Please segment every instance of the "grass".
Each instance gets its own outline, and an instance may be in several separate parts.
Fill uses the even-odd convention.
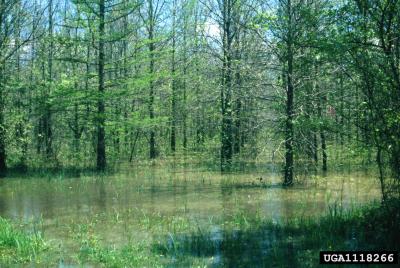
[[[114,246],[102,246],[96,237],[93,236],[88,239],[83,239],[81,245],[78,257],[80,264],[86,264],[91,263],[98,264],[102,264],[108,267],[162,267],[160,260],[160,256],[151,254],[145,241],[141,243],[133,243],[117,248]]]
[[[37,257],[40,252],[46,249],[46,245],[42,237],[40,232],[35,232],[28,234],[22,231],[17,228],[7,220],[0,217],[0,264],[22,263],[34,261]]]

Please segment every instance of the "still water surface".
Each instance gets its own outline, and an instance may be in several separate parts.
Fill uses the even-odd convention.
[[[125,169],[117,174],[100,177],[84,176],[77,178],[16,178],[0,180],[0,216],[22,223],[36,222],[36,225],[26,224],[27,228],[40,228],[45,238],[60,249],[58,253],[66,258],[79,248],[74,239],[74,228],[80,224],[96,223],[96,234],[104,244],[122,245],[137,239],[146,239],[152,236],[157,228],[149,228],[147,233],[137,226],[151,222],[152,218],[175,217],[189,218],[200,225],[214,218],[229,220],[239,210],[249,213],[257,213],[276,222],[282,222],[297,217],[319,216],[325,213],[330,205],[335,203],[347,208],[380,199],[379,185],[374,175],[363,172],[350,172],[330,173],[323,177],[307,176],[292,188],[286,189],[280,187],[280,177],[264,172],[250,172],[235,174],[225,174],[197,169],[176,169],[161,167],[143,167],[135,169]],[[164,224],[155,220],[153,225]]]

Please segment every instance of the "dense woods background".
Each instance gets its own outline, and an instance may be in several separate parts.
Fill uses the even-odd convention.
[[[341,159],[351,160],[358,156],[378,164],[383,196],[390,193],[400,176],[400,1],[392,0],[369,1],[283,0],[269,1],[247,0],[0,0],[0,171],[5,176],[7,167],[23,170],[29,167],[95,167],[101,171],[118,162],[160,158],[176,154],[204,156],[218,164],[223,172],[239,161],[260,159],[282,163],[285,184],[292,184],[297,167],[308,166],[315,169],[327,170],[332,162]]]

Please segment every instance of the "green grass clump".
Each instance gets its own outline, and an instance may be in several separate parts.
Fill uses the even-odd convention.
[[[121,248],[117,248],[114,246],[104,246],[89,244],[87,244],[81,247],[79,257],[81,263],[84,264],[90,263],[99,264],[99,263],[103,264],[107,267],[162,267],[160,260],[157,255],[151,255],[146,246],[141,244],[132,244],[126,245]]]
[[[46,246],[39,232],[35,232],[31,234],[28,234],[18,229],[12,225],[9,221],[0,217],[0,264],[23,263],[30,262],[35,260],[40,252],[46,248]]]
[[[84,266],[92,264],[97,265],[101,264],[107,267],[162,267],[160,260],[160,256],[158,255],[151,254],[147,241],[133,241],[125,245],[117,247],[114,244],[110,245],[104,245],[99,237],[94,234],[94,228],[96,228],[95,224],[91,223],[89,224],[82,224],[77,226],[75,237],[79,243],[80,247],[77,256],[79,263]]]

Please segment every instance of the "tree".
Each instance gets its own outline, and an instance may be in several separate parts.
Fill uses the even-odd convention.
[[[42,10],[38,10],[35,6],[30,4],[29,1],[13,0],[1,0],[0,3],[0,175],[3,176],[6,172],[7,167],[6,162],[6,135],[7,127],[5,124],[5,113],[6,97],[5,93],[7,82],[6,77],[9,75],[5,68],[7,61],[13,57],[20,49],[28,45],[31,40],[34,33],[36,31],[42,15]],[[37,19],[33,23],[29,18],[28,14],[29,10],[34,11],[33,16]],[[19,37],[17,42],[11,43],[12,37],[16,32]],[[23,30],[25,35],[18,34]],[[17,24],[13,23],[18,20]]]
[[[155,91],[155,66],[156,62],[155,58],[156,48],[156,25],[159,18],[160,13],[165,3],[163,1],[147,0],[146,11],[146,16],[141,14],[142,19],[145,25],[145,28],[147,32],[148,43],[149,61],[149,66],[148,70],[149,76],[149,85],[148,108],[149,118],[151,122],[149,133],[149,155],[150,159],[156,158],[157,154],[156,149],[156,145],[154,125],[155,113],[154,109]]]
[[[400,11],[400,1],[366,1],[360,0],[348,3],[342,7],[346,12],[342,19],[353,28],[342,33],[352,60],[348,65],[349,71],[354,70],[360,77],[360,87],[363,99],[359,103],[360,107],[358,115],[360,119],[356,121],[356,126],[366,134],[367,138],[364,142],[373,144],[377,153],[376,160],[379,169],[383,201],[387,199],[392,187],[387,188],[388,184],[387,177],[395,178],[394,185],[398,182],[400,175],[400,145],[398,137],[400,136],[399,125],[400,81],[400,58],[398,52],[400,48],[400,20],[398,15]],[[390,167],[390,175],[386,175],[386,166]]]

